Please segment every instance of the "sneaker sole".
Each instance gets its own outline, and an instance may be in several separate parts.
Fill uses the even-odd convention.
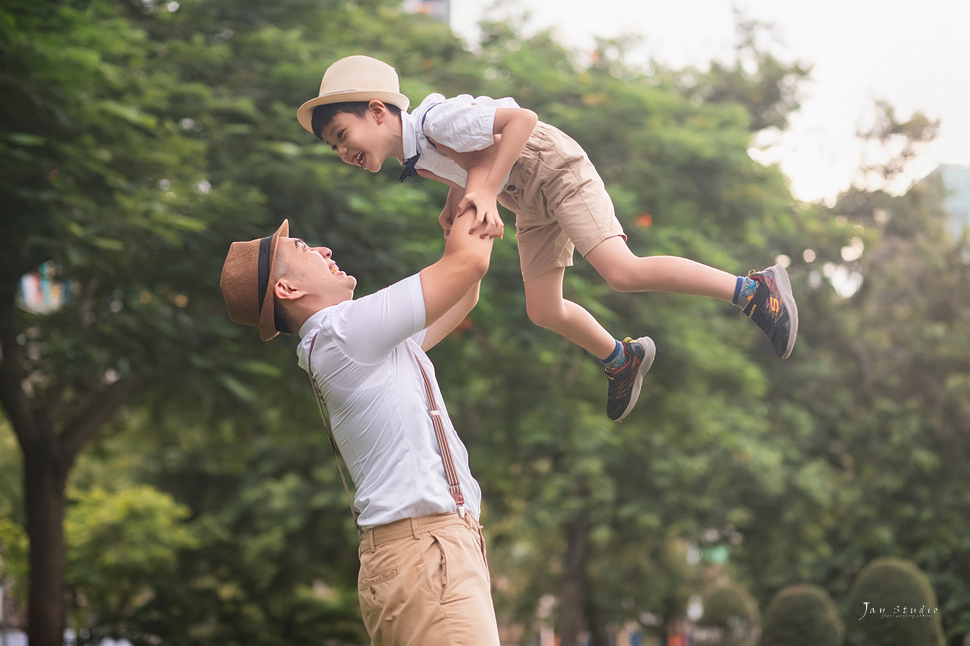
[[[786,269],[780,265],[775,265],[769,269],[773,272],[776,285],[777,286],[783,303],[789,313],[790,327],[790,336],[785,353],[779,358],[786,359],[790,356],[794,346],[797,335],[798,325],[798,313],[789,278]]]
[[[631,396],[630,401],[622,414],[614,421],[618,422],[624,419],[633,409],[638,399],[641,389],[644,376],[649,371],[656,356],[656,347],[654,341],[649,337],[641,337],[636,340],[644,350],[644,356],[638,369],[631,391]]]

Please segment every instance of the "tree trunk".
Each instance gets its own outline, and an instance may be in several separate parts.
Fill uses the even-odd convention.
[[[590,523],[585,513],[581,513],[567,524],[567,545],[564,561],[563,581],[558,618],[560,642],[561,646],[575,646],[580,632],[587,627],[586,613],[587,607],[587,587],[586,564],[588,553]]]
[[[609,646],[609,639],[598,608],[596,602],[595,595],[591,588],[591,585],[587,575],[586,580],[586,613],[589,632],[592,646]]]
[[[50,447],[38,443],[24,450],[24,473],[26,525],[30,543],[29,559],[28,628],[29,646],[62,646],[66,618],[65,577],[65,544],[63,523],[66,507],[66,485],[67,469],[63,468],[56,455],[51,455]]]

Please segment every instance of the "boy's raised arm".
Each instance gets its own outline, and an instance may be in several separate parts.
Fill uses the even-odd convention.
[[[503,180],[508,174],[524,148],[538,121],[537,115],[530,110],[522,108],[497,108],[493,125],[493,133],[497,138],[497,143],[490,147],[490,154],[484,157],[489,161],[487,167],[483,168],[481,163],[466,168],[468,175],[464,198],[457,204],[456,216],[473,207],[476,212],[476,225],[473,232],[483,225],[486,229],[502,228],[502,222],[497,209],[496,196],[499,192]]]

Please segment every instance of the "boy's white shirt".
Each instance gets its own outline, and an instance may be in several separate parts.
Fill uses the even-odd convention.
[[[469,470],[467,450],[454,428],[439,390],[433,365],[420,346],[426,333],[424,300],[419,273],[375,293],[326,308],[311,316],[301,327],[297,354],[300,366],[306,370],[306,359],[313,336],[317,336],[312,359],[313,372],[329,413],[335,439],[356,488],[355,506],[360,512],[358,523],[364,529],[409,517],[456,511],[457,507],[449,490],[417,360],[422,364],[431,381],[463,493],[466,512],[480,518],[481,489]]]
[[[496,108],[519,108],[513,98],[493,99],[485,96],[475,97],[465,94],[447,99],[442,94],[434,93],[425,98],[412,113],[401,112],[402,132],[405,160],[417,154],[421,155],[414,167],[427,170],[462,187],[467,185],[467,173],[456,163],[433,147],[428,138],[459,152],[468,152],[485,149],[494,143],[493,131]],[[501,185],[503,190],[508,178],[507,174]]]

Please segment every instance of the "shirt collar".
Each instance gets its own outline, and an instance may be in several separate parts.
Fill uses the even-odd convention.
[[[298,332],[299,337],[302,339],[313,330],[319,326],[326,312],[326,309],[322,309],[309,317],[300,328]]]
[[[424,115],[430,108],[446,100],[444,96],[438,93],[431,93],[409,115],[406,111],[401,111],[403,147],[404,157],[398,161],[403,165],[406,160],[420,153],[418,137],[418,132],[421,128]],[[428,145],[424,143],[423,147],[427,149]]]
[[[397,160],[403,165],[404,161],[410,158],[418,153],[415,133],[412,125],[414,116],[402,110],[401,115],[404,158]]]

